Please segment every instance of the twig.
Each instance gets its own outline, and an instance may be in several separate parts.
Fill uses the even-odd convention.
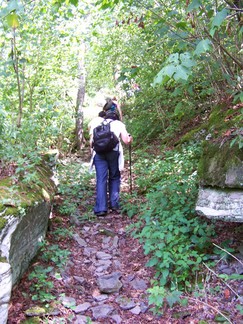
[[[222,281],[223,281],[223,283],[236,295],[240,300],[240,297],[229,284],[228,284],[220,277],[219,277],[217,273],[216,273],[211,269],[204,263],[203,263],[206,268],[211,272],[218,278]]]
[[[212,244],[221,250],[225,252],[231,256],[236,260],[243,266],[243,262],[236,257],[225,249],[220,247],[219,245],[218,247],[218,245],[214,243]]]
[[[234,323],[230,321],[230,319],[226,317],[223,313],[216,308],[210,305],[209,304],[202,301],[201,300],[190,297],[188,297],[188,299],[193,301],[197,301],[203,304],[204,305],[209,307],[215,311],[227,320],[230,324],[234,324]]]

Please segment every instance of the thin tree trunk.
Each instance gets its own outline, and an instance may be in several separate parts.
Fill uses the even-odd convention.
[[[13,32],[12,49],[12,54],[13,64],[17,79],[18,94],[19,100],[18,116],[17,121],[17,127],[21,127],[23,110],[24,91],[24,85],[25,87],[24,81],[24,77],[22,81],[22,86],[21,83],[19,71],[19,63],[16,44],[16,39],[15,28],[13,28]]]
[[[84,56],[85,50],[83,44],[83,48],[81,50],[79,61],[79,83],[77,96],[76,107],[76,132],[75,130],[76,138],[76,146],[78,150],[81,150],[85,141],[84,137],[83,126],[83,105],[85,94],[85,75]]]

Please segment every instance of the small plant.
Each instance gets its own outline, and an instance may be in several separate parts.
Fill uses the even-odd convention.
[[[34,270],[29,274],[28,279],[32,281],[32,286],[31,284],[30,290],[33,294],[32,295],[32,300],[39,301],[43,303],[48,302],[55,299],[56,297],[50,292],[54,285],[52,281],[49,280],[49,275],[52,270],[53,272],[53,267],[49,267],[45,268],[42,266],[35,266]]]
[[[42,253],[41,257],[44,261],[49,262],[53,262],[56,267],[60,269],[61,268],[62,268],[66,265],[68,258],[69,254],[70,256],[70,251],[61,249],[60,248],[57,244],[56,244],[48,246],[46,245],[45,244],[42,248]]]
[[[190,289],[192,276],[196,274],[200,269],[202,262],[207,260],[207,256],[203,254],[209,243],[209,237],[213,232],[213,228],[196,216],[194,210],[197,194],[197,175],[196,171],[198,159],[200,155],[200,147],[194,145],[175,152],[167,152],[164,157],[158,157],[154,160],[145,160],[145,166],[143,175],[139,165],[138,171],[141,175],[137,182],[140,188],[147,191],[146,202],[139,210],[140,218],[138,222],[133,225],[134,235],[144,246],[144,250],[145,254],[151,256],[147,265],[156,269],[157,288],[151,291],[155,299],[161,300],[162,296],[161,292],[163,287],[167,287],[175,296],[185,289]],[[169,304],[173,303],[174,297],[172,297]]]

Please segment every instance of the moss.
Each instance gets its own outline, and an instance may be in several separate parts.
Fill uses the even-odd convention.
[[[3,263],[7,263],[8,262],[6,258],[1,256],[0,257],[0,262]]]
[[[231,147],[229,142],[224,143],[222,146],[217,143],[212,143],[205,141],[203,145],[203,154],[200,160],[198,167],[198,173],[200,180],[202,184],[209,184],[213,186],[217,186],[224,187],[225,181],[226,172],[235,167],[241,167],[243,159],[243,151],[238,148],[237,146]]]
[[[3,229],[5,226],[7,222],[7,220],[5,218],[1,217],[0,218],[0,232],[2,228]]]
[[[189,142],[196,139],[197,135],[197,133],[198,135],[203,127],[201,126],[195,129],[193,129],[184,135],[177,144],[184,144],[185,142]]]
[[[3,216],[12,215],[17,217],[20,215],[19,211],[19,207],[27,209],[31,206],[36,202],[41,202],[44,200],[50,203],[56,191],[56,187],[54,183],[49,179],[52,175],[51,171],[45,164],[36,167],[38,172],[39,178],[38,184],[31,185],[21,182],[14,184],[12,178],[5,178],[0,180],[0,214],[0,230],[4,227],[7,221]]]
[[[216,105],[212,110],[207,120],[198,127],[191,129],[179,140],[177,144],[181,144],[193,140],[197,140],[203,137],[205,139],[206,135],[211,134],[214,139],[221,137],[228,129],[235,128],[240,128],[242,123],[242,116],[240,110],[236,110],[232,108],[228,108],[224,105]]]

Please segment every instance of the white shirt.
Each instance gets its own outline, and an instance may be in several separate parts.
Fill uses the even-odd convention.
[[[110,128],[113,133],[118,137],[119,141],[119,161],[118,159],[119,166],[119,170],[122,171],[124,167],[124,159],[123,148],[121,144],[120,137],[121,133],[127,133],[125,124],[118,120],[107,119],[106,118],[107,122],[111,122],[110,124]],[[95,117],[89,124],[89,134],[92,140],[93,133],[93,129],[101,124],[104,120],[104,118],[100,117]],[[95,151],[94,150],[92,154],[91,161],[90,170],[92,170],[93,164],[93,160],[95,155]]]

